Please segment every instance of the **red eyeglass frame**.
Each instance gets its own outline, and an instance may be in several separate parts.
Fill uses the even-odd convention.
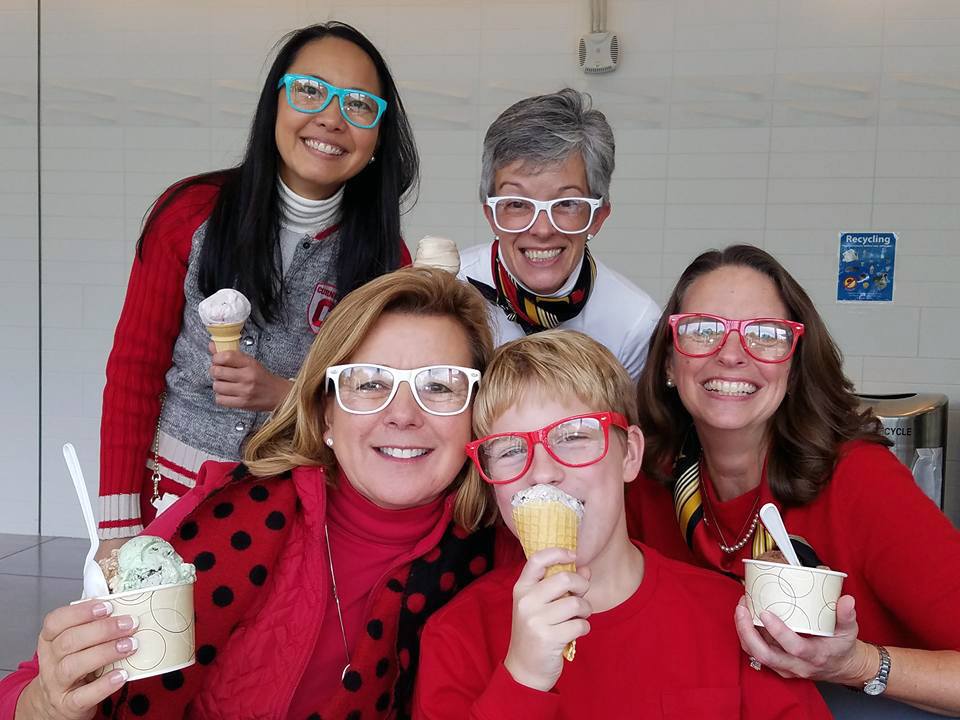
[[[799,340],[804,333],[804,323],[778,318],[770,318],[766,317],[735,320],[707,313],[682,313],[670,315],[668,319],[671,332],[674,349],[684,356],[698,358],[707,357],[717,354],[725,345],[731,332],[736,330],[742,347],[747,354],[756,361],[768,364],[777,364],[785,362],[793,356]],[[790,327],[793,333],[793,341],[790,350],[781,360],[771,360],[758,357],[751,352],[740,329],[744,326],[763,322],[773,322],[782,323]],[[677,328],[678,324],[683,320],[692,317],[702,317],[720,321],[725,326],[725,331],[721,340],[712,351],[701,354],[690,353],[685,351],[679,346]]]
[[[533,449],[539,442],[553,459],[562,465],[573,468],[584,467],[600,462],[609,451],[609,427],[614,426],[628,431],[629,423],[624,415],[616,412],[603,412],[585,413],[563,418],[537,430],[522,432],[508,432],[489,435],[471,442],[465,446],[465,451],[485,482],[495,485],[507,484],[517,481],[528,472],[533,460]],[[604,451],[597,459],[584,463],[574,464],[563,460],[556,455],[546,441],[548,433],[561,424],[575,419],[598,419],[604,434]],[[526,439],[529,449],[523,469],[514,477],[506,480],[492,480],[483,470],[478,451],[483,442],[500,437],[520,437]]]

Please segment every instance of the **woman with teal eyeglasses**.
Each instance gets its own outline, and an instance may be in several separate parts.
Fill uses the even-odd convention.
[[[102,413],[100,499],[101,556],[139,532],[158,512],[195,485],[196,472],[205,460],[239,460],[245,441],[283,400],[322,322],[342,296],[376,276],[411,262],[400,234],[401,204],[418,182],[419,162],[413,136],[393,79],[382,56],[367,38],[349,25],[331,22],[302,28],[284,38],[266,78],[254,114],[244,157],[237,166],[192,177],[174,184],[154,203],[141,234],[107,370]],[[198,302],[222,288],[236,288],[253,305],[236,350],[216,351],[197,313]]]

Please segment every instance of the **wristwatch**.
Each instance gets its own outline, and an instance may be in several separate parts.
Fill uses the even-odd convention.
[[[877,674],[870,680],[864,684],[864,693],[873,696],[880,695],[885,691],[889,674],[891,667],[891,659],[889,654],[884,646],[876,645],[880,655],[880,665]]]

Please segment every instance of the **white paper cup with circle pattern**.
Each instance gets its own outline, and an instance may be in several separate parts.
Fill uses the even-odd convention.
[[[112,616],[129,615],[137,617],[140,623],[134,635],[139,644],[136,652],[103,668],[94,675],[98,676],[116,669],[123,669],[128,672],[130,680],[150,677],[186,667],[195,663],[195,636],[193,582],[164,585],[122,592],[97,599],[109,601],[113,606]]]
[[[747,559],[743,561],[745,565],[745,587],[747,602],[755,626],[763,627],[759,616],[761,611],[766,610],[776,615],[794,632],[818,636],[833,637],[836,621],[836,605],[841,593],[845,573],[832,570],[809,567],[799,567],[786,564]]]

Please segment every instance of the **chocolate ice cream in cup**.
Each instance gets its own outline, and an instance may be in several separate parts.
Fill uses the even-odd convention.
[[[745,559],[745,588],[748,608],[752,615],[754,626],[763,627],[759,615],[764,609],[776,615],[794,632],[817,636],[833,637],[836,621],[836,606],[841,593],[845,573],[823,568],[796,566],[775,562]]]

